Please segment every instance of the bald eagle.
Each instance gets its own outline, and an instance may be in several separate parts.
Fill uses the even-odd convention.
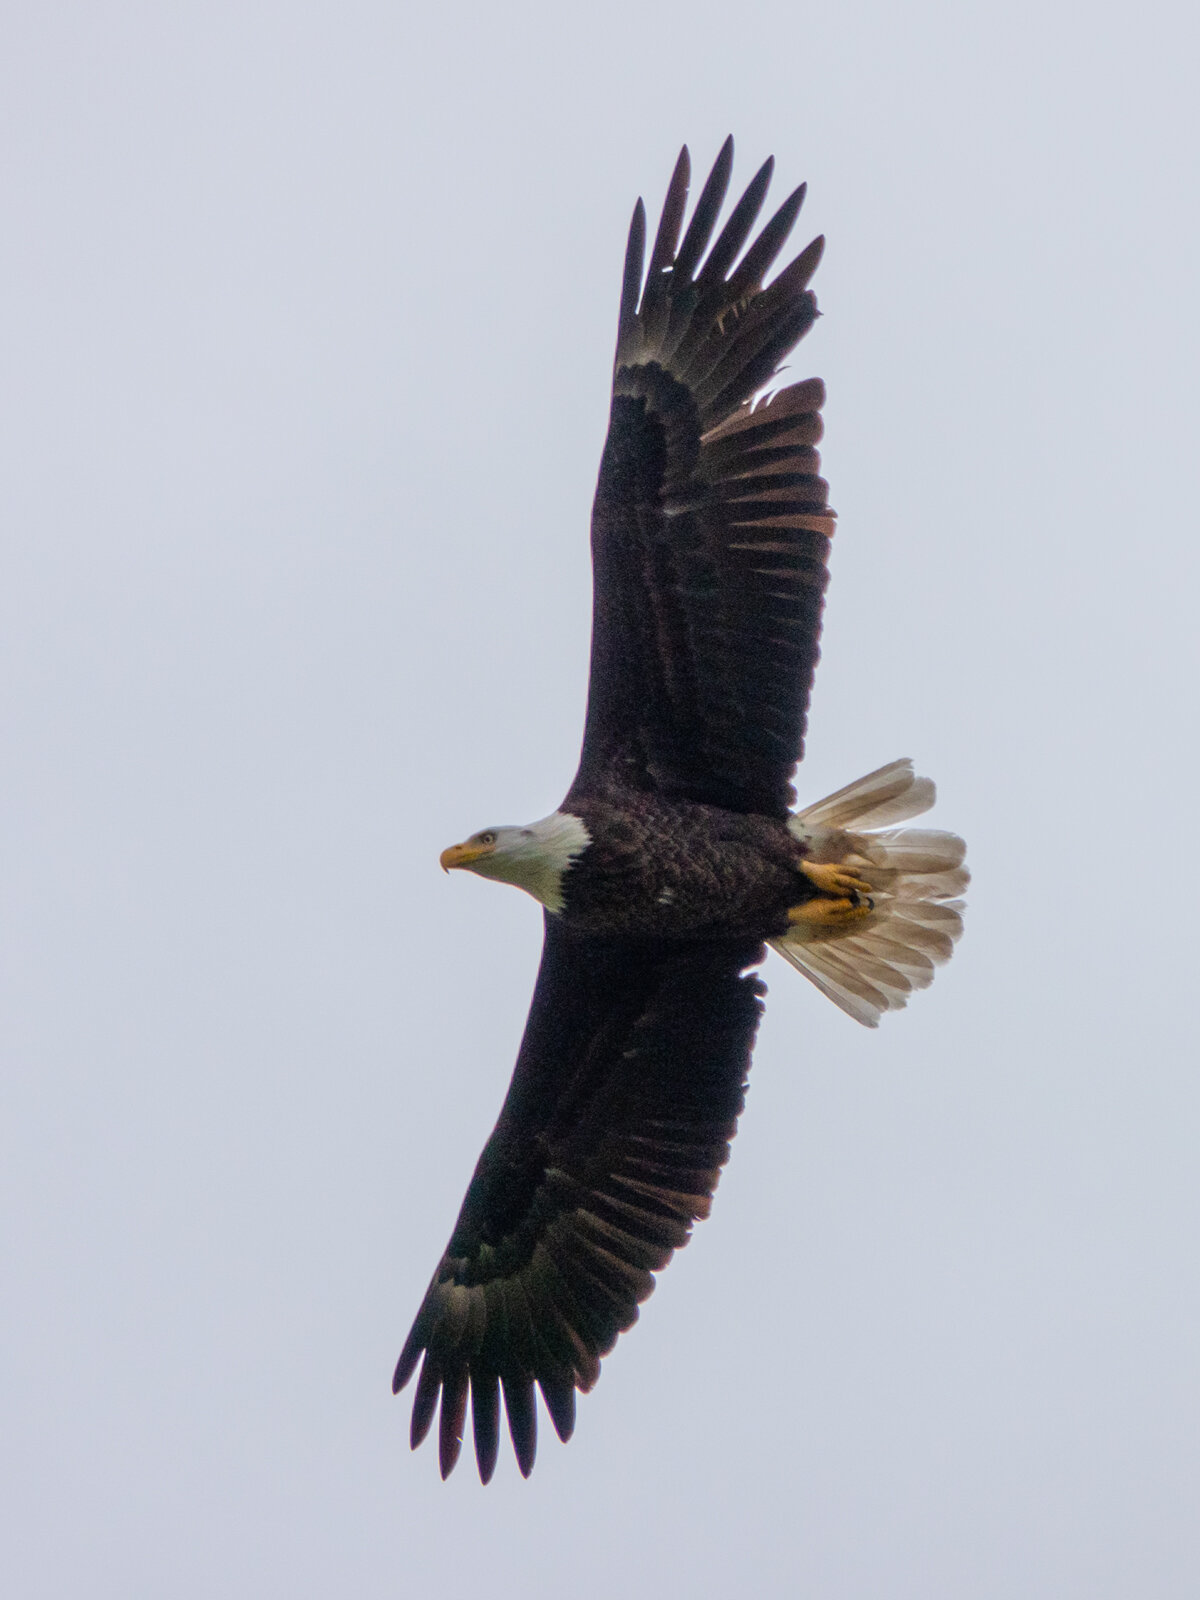
[[[683,230],[691,163],[685,146],[674,170],[644,277],[645,211],[638,200],[625,251],[610,418],[592,516],[594,595],[589,689],[580,767],[554,814],[524,827],[491,827],[444,851],[441,864],[520,886],[544,906],[544,946],[532,1004],[510,1087],[394,1373],[397,1393],[421,1365],[411,1420],[413,1448],[429,1433],[440,1400],[440,1467],[444,1478],[459,1459],[469,1394],[478,1470],[486,1484],[497,1462],[501,1392],[519,1469],[527,1477],[536,1452],[535,1383],[561,1440],[573,1432],[576,1390],[590,1391],[619,1334],[631,1327],[662,1269],[708,1210],[741,1113],[764,987],[754,971],[770,946],[853,1018],[869,1027],[930,981],[961,931],[964,843],[951,833],[896,828],[933,804],[934,786],[899,760],[798,813],[790,780],[802,752],[834,523],[817,453],[825,388],[815,378],[770,391],[782,363],[818,316],[809,283],[823,252],[820,237],[764,287],[797,217],[806,188],[795,189],[742,254],[765,198],[774,162],[761,167],[710,247],[733,167],[728,139]]]

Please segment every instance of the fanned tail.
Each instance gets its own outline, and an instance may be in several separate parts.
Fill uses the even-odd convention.
[[[876,1027],[883,1012],[904,1008],[911,993],[931,984],[936,966],[948,960],[962,931],[963,902],[958,897],[969,883],[963,839],[946,831],[888,827],[921,814],[933,805],[937,793],[931,780],[918,776],[907,758],[881,768],[793,816],[788,827],[808,847],[812,861],[851,866],[871,887],[874,909],[870,916],[841,928],[797,924],[771,946],[847,1014],[867,1026]]]

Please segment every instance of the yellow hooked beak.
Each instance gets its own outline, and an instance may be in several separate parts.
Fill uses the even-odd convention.
[[[450,846],[440,854],[440,864],[444,871],[448,872],[452,869],[469,867],[476,861],[493,853],[495,847],[494,843],[483,844],[467,842]]]

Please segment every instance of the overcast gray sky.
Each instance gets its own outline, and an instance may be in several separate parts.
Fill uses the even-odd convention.
[[[1197,30],[1192,7],[887,3],[690,5],[50,4],[6,8],[0,42],[0,436],[4,733],[2,1150],[5,1595],[34,1597],[797,1594],[827,1600],[1115,1600],[1200,1594],[1200,1082],[1194,1045],[1196,756]],[[519,893],[437,871],[437,851],[476,828],[545,814],[574,771],[585,687],[589,596],[587,518],[603,434],[624,234],[638,192],[655,213],[682,140],[703,169],[732,130],[742,182],[773,151],[779,194],[810,181],[796,241],[827,232],[819,322],[793,367],[828,379],[826,466],[840,523],[802,794],[811,798],[906,753],[941,784],[937,821],[967,835],[975,876],[965,941],[930,993],[868,1034],[775,960],[747,1111],[714,1211],[609,1361],[566,1449],[545,1428],[535,1477],[520,1481],[508,1447],[486,1493],[468,1462],[443,1486],[432,1448],[412,1456],[389,1374],[506,1086],[538,959],[538,910]]]

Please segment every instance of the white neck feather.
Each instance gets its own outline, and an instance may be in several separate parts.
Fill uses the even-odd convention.
[[[563,879],[567,870],[591,843],[591,835],[581,819],[568,813],[557,812],[526,827],[496,828],[497,844],[495,852],[474,864],[474,870],[482,875],[512,884],[525,890],[552,912],[560,912],[564,907]]]

